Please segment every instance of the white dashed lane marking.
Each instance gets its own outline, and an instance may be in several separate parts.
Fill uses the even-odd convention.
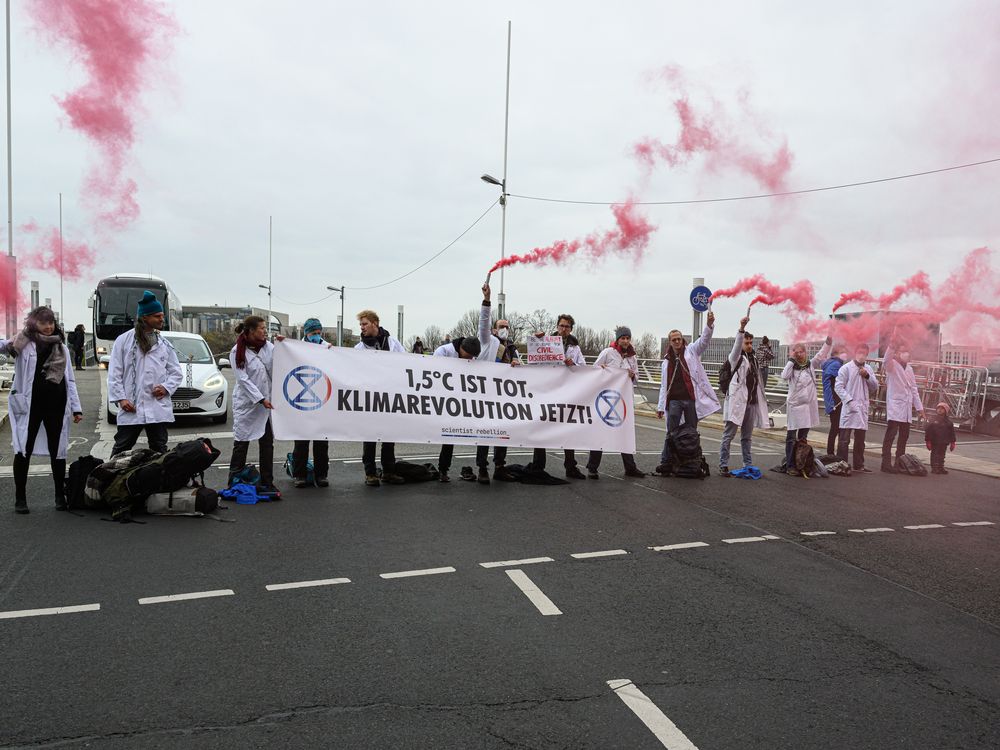
[[[141,605],[168,603],[180,601],[192,600],[228,596],[234,596],[235,592],[231,589],[222,589],[218,590],[196,592],[141,598],[137,601]]]
[[[945,526],[941,524],[924,524],[922,525],[911,525],[902,527],[905,529],[911,530],[932,529],[945,528]]]
[[[849,532],[858,533],[872,533],[893,532],[894,530],[893,528],[883,527],[873,527],[875,528],[855,529],[848,529]]]
[[[952,525],[961,527],[974,526],[982,526],[995,525],[995,522],[985,521],[976,521],[974,522],[953,522]]]
[[[754,536],[741,538],[723,539],[722,543],[732,544],[747,543],[760,542],[779,539],[780,537],[773,535],[763,535],[761,536]]]
[[[393,579],[452,573],[456,572],[455,567],[443,567],[394,572],[379,574],[382,579]]]
[[[653,551],[667,551],[688,549],[702,547],[708,547],[710,544],[700,541],[691,542],[672,544],[660,546],[655,546],[647,548]]]
[[[518,560],[500,561],[479,563],[481,567],[486,568],[509,567],[514,567],[523,565],[534,564],[549,562],[554,562],[553,558],[549,557],[538,557]]]
[[[518,569],[504,571],[507,575],[532,603],[538,609],[541,614],[546,616],[561,615],[562,613],[556,606],[531,580],[524,572]]]
[[[836,535],[838,533],[834,531],[825,531],[821,530],[819,531],[807,531],[799,532],[801,535],[808,536]]]
[[[626,555],[630,554],[626,550],[618,549],[616,550],[611,550],[582,553],[574,553],[570,555],[572,558],[579,559],[583,559],[600,558],[614,556]]]
[[[76,605],[50,608],[0,612],[0,619],[11,619],[41,616],[66,614],[95,611],[99,611],[101,607],[97,602],[92,604]]]
[[[623,679],[607,680],[607,684],[635,715],[641,720],[663,746],[669,750],[699,750],[687,737],[631,680]]]
[[[340,584],[351,583],[350,579],[346,578],[334,578],[332,579],[323,579],[275,584],[266,585],[265,588],[268,591],[286,590],[300,588],[326,586]]]

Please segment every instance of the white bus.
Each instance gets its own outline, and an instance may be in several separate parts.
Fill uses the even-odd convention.
[[[95,354],[98,362],[107,365],[112,343],[118,336],[134,327],[138,303],[146,290],[152,291],[163,305],[165,317],[163,330],[183,331],[181,303],[167,282],[150,274],[134,273],[118,273],[100,280],[93,295],[88,304],[93,310],[93,333]]]

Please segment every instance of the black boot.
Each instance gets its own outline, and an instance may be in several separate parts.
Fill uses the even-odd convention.
[[[13,471],[15,487],[15,512],[21,514],[25,514],[29,513],[26,500],[26,489],[29,459],[22,454],[19,453],[14,456],[13,463]]]
[[[51,463],[54,483],[55,497],[55,507],[57,511],[66,511],[68,508],[65,492],[66,459],[52,458]]]

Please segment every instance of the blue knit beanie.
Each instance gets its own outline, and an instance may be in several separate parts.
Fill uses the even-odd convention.
[[[145,316],[163,312],[164,309],[161,303],[150,290],[145,290],[137,308],[137,317],[141,318]]]
[[[314,318],[310,318],[305,321],[303,326],[303,330],[306,335],[315,331],[322,331],[322,324],[318,319]]]

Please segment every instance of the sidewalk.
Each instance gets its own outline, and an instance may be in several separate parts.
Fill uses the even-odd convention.
[[[1000,479],[1000,441],[996,441],[996,450],[990,449],[991,458],[963,456],[961,437],[955,452],[948,452],[945,462],[946,468],[968,472]],[[930,466],[930,454],[924,446],[923,432],[913,430],[906,451],[921,460],[926,466]],[[810,432],[809,442],[820,454],[825,453],[828,433],[828,424],[823,424]],[[759,428],[754,430],[754,435],[781,443],[785,441],[786,433],[784,429],[767,429]],[[881,442],[866,442],[866,456],[878,458],[877,462],[870,464],[869,468],[877,471],[881,461]],[[699,425],[722,432],[724,425],[720,413],[716,413],[699,422]],[[877,435],[880,439],[884,433],[885,425],[873,425],[867,436]],[[655,403],[653,411],[637,408],[636,415],[655,418]]]

